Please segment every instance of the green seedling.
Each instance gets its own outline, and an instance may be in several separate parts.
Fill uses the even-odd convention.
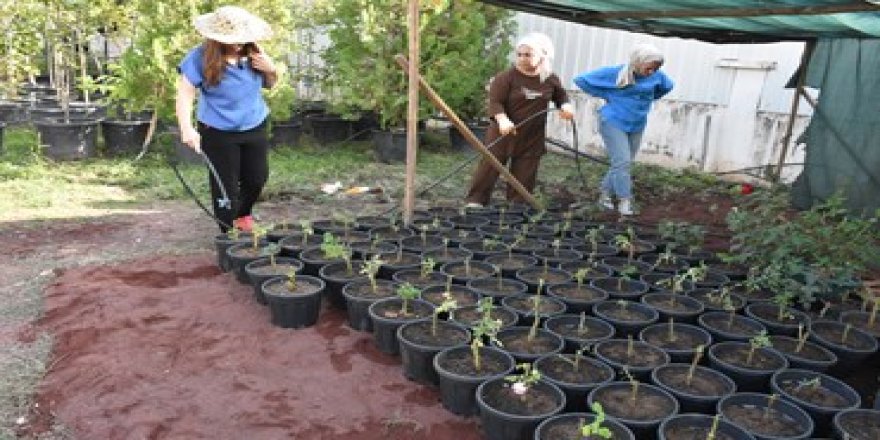
[[[783,292],[785,293],[780,293],[773,297],[772,302],[778,306],[777,319],[778,322],[784,322],[785,320],[793,318],[794,316],[788,309],[791,303],[794,298],[795,294],[791,292]]]
[[[634,348],[634,340],[632,335],[630,334],[631,335],[627,335],[627,350],[626,354],[628,359],[633,359],[631,358],[635,355]]]
[[[715,440],[717,435],[718,428],[720,419],[720,415],[716,414],[713,418],[712,424],[710,429],[707,435],[705,440]]]
[[[580,268],[575,272],[574,277],[576,281],[578,287],[578,291],[582,290],[584,282],[591,269],[587,268]]]
[[[772,345],[766,331],[762,330],[761,332],[750,339],[749,342],[750,345],[749,350],[747,357],[746,364],[750,366],[752,365],[754,354],[757,349],[771,347]]]
[[[420,272],[421,270],[420,277],[423,279],[427,279],[434,271],[436,264],[435,260],[431,258],[426,258],[421,261],[420,266]]]
[[[242,231],[238,228],[233,226],[227,230],[226,234],[229,239],[234,241],[239,239]]]
[[[344,259],[347,252],[345,244],[334,236],[331,232],[325,232],[323,236],[323,240],[319,247],[323,253],[324,258],[327,260]]]
[[[255,223],[252,228],[251,234],[252,236],[252,245],[253,249],[258,249],[260,241],[268,232],[269,228],[263,225],[259,225]]]
[[[377,279],[377,275],[381,267],[385,262],[381,260],[379,255],[375,255],[369,260],[364,262],[360,271],[360,274],[367,276],[371,286],[372,291],[375,293],[378,289]]]
[[[764,414],[763,416],[764,420],[768,420],[770,417],[771,411],[777,399],[778,401],[778,395],[774,393],[775,394],[771,394],[768,398],[767,405],[765,409]]]
[[[694,357],[688,370],[688,373],[686,379],[686,383],[689,387],[691,383],[698,364],[703,356],[705,347],[701,344],[695,348]]]
[[[637,401],[639,388],[639,381],[635,379],[633,375],[630,372],[628,367],[624,365],[623,369],[623,373],[629,383],[631,387],[631,392],[630,401],[631,405],[635,405]]]
[[[457,308],[457,302],[447,288],[447,291],[443,293],[443,300],[440,305],[435,308],[432,317],[432,335],[436,336],[437,327],[440,313],[447,313]]]
[[[268,257],[270,262],[271,267],[275,268],[276,264],[276,256],[280,250],[280,246],[276,243],[270,243],[260,251],[260,255]]]
[[[529,331],[527,340],[530,342],[534,340],[537,335],[538,328],[541,321],[540,308],[542,302],[542,298],[540,294],[541,289],[543,286],[543,279],[539,279],[539,285],[537,294],[531,297],[532,305],[533,322],[531,327]]]
[[[600,437],[606,439],[611,439],[613,436],[612,430],[602,425],[604,424],[606,417],[602,406],[599,402],[595,402],[591,405],[591,409],[595,415],[594,421],[589,424],[585,424],[581,420],[579,432],[581,436],[587,439],[591,439],[594,437]]]
[[[577,333],[580,335],[584,335],[588,333],[588,329],[586,325],[586,312],[581,312],[577,329]]]
[[[804,325],[800,324],[798,327],[798,333],[797,344],[795,349],[795,353],[800,353],[802,350],[809,336],[809,332],[805,330]]]
[[[584,357],[583,354],[584,352],[589,350],[589,346],[585,346],[578,349],[574,354],[570,360],[566,355],[562,354],[555,355],[560,359],[572,365],[572,371],[577,372],[579,367],[579,363],[580,359]]]
[[[638,274],[638,268],[633,265],[628,264],[621,269],[620,274],[618,278],[617,287],[618,291],[622,291],[624,282],[632,281],[634,275]]]
[[[484,346],[483,340],[485,339],[501,347],[501,343],[497,338],[497,334],[502,325],[502,320],[492,318],[492,311],[494,307],[491,297],[481,298],[477,306],[481,317],[472,325],[471,329],[473,337],[470,346],[473,360],[476,371],[481,371],[481,358],[479,353],[479,349]]]
[[[614,239],[614,243],[618,248],[626,250],[628,254],[628,260],[632,261],[634,258],[635,247],[629,237],[622,235],[616,235]]]
[[[796,386],[797,389],[808,388],[812,388],[815,392],[821,385],[821,380],[819,376],[817,376],[812,379],[806,379],[806,378],[799,380]]]
[[[420,290],[411,284],[407,282],[402,285],[398,288],[396,292],[401,301],[400,315],[404,316],[408,316],[410,314],[409,309],[409,302],[419,297],[420,294]]]
[[[850,332],[852,328],[852,324],[847,323],[844,329],[841,339],[841,344],[846,345],[847,340]]]
[[[673,342],[677,341],[677,337],[675,332],[674,321],[673,317],[670,317],[668,321],[668,330],[667,341],[672,342]]]
[[[623,299],[618,299],[616,302],[616,304],[620,307],[621,311],[625,311],[626,310],[629,303],[630,302]]]
[[[482,246],[484,251],[493,251],[502,243],[499,241],[491,238],[487,238],[482,240]]]
[[[554,256],[558,257],[559,251],[561,247],[561,240],[555,238],[552,242],[551,246],[553,247],[554,251]]]
[[[526,363],[517,364],[517,370],[522,372],[519,374],[506,376],[505,380],[511,384],[511,389],[515,395],[519,396],[523,400],[525,400],[529,389],[537,383],[541,378],[541,373],[530,364]]]
[[[290,291],[296,291],[297,287],[297,276],[296,269],[291,268],[286,275],[285,287]]]

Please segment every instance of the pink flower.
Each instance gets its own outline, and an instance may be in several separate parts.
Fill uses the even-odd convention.
[[[528,388],[526,384],[522,382],[516,382],[512,384],[512,389],[515,394],[520,395],[520,396],[525,394],[528,390]]]

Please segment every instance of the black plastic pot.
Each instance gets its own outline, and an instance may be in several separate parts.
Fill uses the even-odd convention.
[[[377,161],[383,163],[400,163],[406,161],[407,147],[407,135],[406,130],[400,129],[393,129],[389,130],[378,130],[374,131],[372,136],[374,149],[374,156]]]
[[[340,116],[326,113],[313,113],[305,116],[310,133],[319,144],[326,146],[346,140],[351,134],[351,121],[344,119]]]
[[[271,147],[275,148],[283,146],[293,147],[298,145],[303,131],[303,124],[299,121],[273,121],[271,125],[270,136],[270,143]]]
[[[254,289],[254,295],[255,299],[259,304],[266,305],[267,303],[261,287],[263,282],[273,277],[284,276],[288,275],[291,269],[298,274],[302,271],[303,264],[297,259],[286,257],[279,257],[275,258],[275,266],[273,267],[270,258],[266,257],[252,261],[245,265],[245,271]]]
[[[669,335],[669,323],[659,323],[659,322],[643,329],[639,334],[639,339],[644,342],[651,344],[659,348],[668,354],[671,362],[689,362],[693,357],[696,351],[697,346],[709,347],[712,341],[711,335],[706,331],[699,327],[687,324],[673,323],[672,326],[676,340],[670,340]]]
[[[589,413],[569,412],[550,417],[539,424],[535,432],[534,440],[575,439],[581,439],[580,434],[580,427],[582,423],[591,424],[595,419],[595,414]],[[630,430],[624,425],[612,419],[607,419],[601,424],[612,432],[610,439],[615,440],[636,440],[636,438]],[[594,440],[595,437],[583,438],[583,440]]]
[[[459,324],[448,321],[437,321],[436,334],[432,334],[433,325],[431,320],[410,321],[397,328],[397,336],[404,375],[409,379],[427,385],[438,385],[438,380],[433,363],[434,356],[442,350],[467,343],[470,339],[470,332]]]
[[[302,251],[306,248],[318,246],[322,241],[321,237],[313,234],[304,238],[300,232],[294,232],[279,240],[278,244],[281,248],[281,255],[284,256],[297,258]]]
[[[790,368],[810,370],[816,372],[821,373],[826,371],[836,364],[837,360],[837,356],[832,352],[822,346],[806,340],[800,352],[796,351],[799,343],[797,339],[787,336],[770,336],[771,343],[774,349],[784,355],[789,362]]]
[[[48,119],[41,120],[34,123],[39,135],[40,144],[44,149],[44,154],[51,159],[61,161],[83,159],[95,156],[97,147],[99,121],[95,119],[82,119],[78,120],[71,118],[70,122],[66,122]]]
[[[138,154],[141,151],[149,129],[150,124],[150,120],[142,120],[106,119],[101,122],[101,131],[104,141],[105,152],[109,155],[114,156]]]
[[[516,279],[525,283],[529,287],[528,291],[531,293],[536,293],[539,284],[539,280],[544,279],[544,290],[551,285],[565,283],[571,281],[571,274],[565,271],[551,267],[537,266],[523,269],[516,272]]]
[[[421,259],[421,255],[409,252],[400,252],[386,257],[383,261],[386,263],[380,267],[379,276],[380,278],[392,280],[395,273],[402,271],[416,270],[420,267]]]
[[[638,341],[632,341],[634,356],[629,356],[627,352],[629,345],[629,340],[619,339],[607,339],[594,344],[595,357],[618,371],[622,371],[625,367],[633,377],[642,381],[647,381],[652,371],[657,368],[670,362],[669,354],[660,349],[644,342]]]
[[[832,431],[832,419],[840,411],[859,408],[861,404],[861,399],[858,393],[847,384],[837,379],[824,374],[807,370],[793,369],[787,369],[776,373],[772,376],[770,382],[772,391],[793,402],[806,411],[812,418],[815,423],[815,435],[824,437],[830,435]],[[822,392],[837,396],[840,400],[837,405],[824,404],[801,393],[806,392],[814,386],[808,382],[818,380],[817,387],[824,389]]]
[[[246,243],[250,243],[252,239],[249,234],[243,234],[235,239],[230,238],[227,234],[219,234],[214,237],[214,242],[217,258],[218,265],[223,272],[229,272],[232,268],[232,264],[226,252],[228,248],[234,245]]]
[[[485,438],[489,440],[531,440],[538,425],[544,420],[559,413],[564,409],[566,400],[564,393],[556,386],[545,380],[540,380],[528,390],[529,395],[541,394],[555,400],[556,404],[551,410],[528,414],[519,412],[528,407],[528,403],[524,402],[520,405],[520,397],[513,394],[508,382],[502,378],[494,378],[484,382],[477,388],[476,395],[477,403],[480,410],[480,420]],[[500,403],[515,405],[508,408],[497,408],[497,402],[491,397],[502,393],[509,393],[510,397],[503,399]]]
[[[605,412],[608,416],[625,425],[632,431],[636,439],[646,440],[655,438],[657,429],[662,421],[679,412],[679,403],[671,394],[656,386],[648,384],[639,384],[636,399],[625,409],[623,403],[629,401],[633,386],[628,382],[612,382],[597,387],[589,393],[587,400],[590,407],[595,402],[601,403]],[[647,408],[645,396],[650,396],[651,400],[664,406],[663,411],[655,416],[643,413]]]
[[[466,306],[457,308],[450,313],[450,319],[461,324],[470,329],[481,317],[480,312],[477,306]],[[497,320],[501,320],[501,329],[515,326],[519,318],[516,313],[508,309],[495,306],[490,313],[491,318]]]
[[[590,285],[597,289],[603,290],[608,294],[609,298],[616,299],[623,299],[637,301],[648,292],[649,288],[647,284],[636,279],[630,279],[615,277],[607,277],[594,279],[590,281]]]
[[[402,299],[395,297],[378,300],[369,306],[368,311],[372,321],[374,341],[377,348],[384,353],[394,355],[399,354],[399,342],[397,338],[397,329],[402,325],[408,322],[429,319],[435,308],[429,303],[420,299],[410,300],[408,309],[409,315],[404,316],[397,313],[402,305]]]
[[[505,278],[498,279],[497,276],[492,278],[476,279],[470,280],[465,286],[485,297],[491,297],[496,305],[500,305],[503,298],[510,296],[525,294],[529,287],[524,283],[517,280]]]
[[[750,344],[741,342],[722,342],[711,346],[708,350],[707,355],[709,366],[725,374],[736,382],[739,391],[754,391],[758,392],[766,390],[771,376],[775,373],[788,367],[788,362],[785,357],[775,350],[764,348],[755,349],[755,362],[763,358],[768,365],[764,367],[754,366],[748,366],[738,362],[733,362],[727,358],[737,352],[741,353],[748,352]]]
[[[549,331],[561,337],[565,342],[564,352],[569,353],[573,353],[579,349],[586,346],[590,346],[598,342],[612,338],[615,333],[614,327],[606,321],[593,317],[587,316],[583,316],[583,322],[580,315],[570,314],[563,314],[549,318],[543,323],[543,327]],[[580,331],[581,327],[585,330]]]
[[[424,275],[420,269],[405,269],[396,271],[391,277],[391,279],[402,284],[407,282],[420,289],[423,289],[432,285],[445,285],[447,281],[447,277],[441,273],[436,271]]]
[[[698,287],[687,293],[687,295],[698,300],[703,303],[707,311],[726,311],[723,304],[720,300],[720,292],[714,288]],[[746,303],[745,299],[731,292],[729,292],[730,303],[737,312],[741,311],[745,307]]]
[[[561,353],[564,348],[565,344],[564,340],[557,335],[542,328],[538,328],[535,337],[533,341],[527,341],[527,336],[530,331],[530,327],[514,326],[500,330],[497,334],[497,339],[500,343],[498,348],[508,353],[519,363],[530,363],[545,355],[552,354]]]
[[[851,325],[845,341],[843,341],[843,335],[848,325],[835,321],[820,320],[811,322],[809,339],[833,352],[838,358],[838,363],[829,371],[844,374],[850,369],[858,366],[877,351],[878,347],[877,338]]]
[[[607,300],[598,303],[593,306],[593,315],[610,323],[615,327],[617,335],[622,338],[631,335],[635,336],[644,328],[657,322],[659,318],[659,314],[656,310],[649,306],[644,304],[631,301],[621,300],[615,301]]]
[[[555,316],[560,315],[566,312],[566,305],[561,301],[552,297],[543,295],[538,296],[526,294],[506,296],[501,300],[502,307],[512,310],[519,316],[518,325],[528,326],[531,325],[536,317],[534,310],[534,302],[539,300],[537,319],[542,320]]]
[[[590,391],[600,385],[611,382],[615,377],[615,371],[606,364],[596,359],[581,355],[578,360],[578,368],[574,369],[574,354],[553,354],[540,357],[534,363],[534,367],[541,373],[541,377],[559,387],[566,395],[566,404],[565,408],[566,412],[588,411],[586,398]]]
[[[559,268],[571,274],[576,279],[575,275],[581,270],[585,270],[584,277],[585,283],[590,280],[612,276],[614,272],[613,269],[599,262],[578,261],[576,262],[559,263]]]
[[[668,293],[655,292],[653,293],[648,293],[641,297],[641,302],[655,309],[659,314],[659,322],[665,322],[671,319],[678,323],[684,323],[695,324],[699,315],[704,312],[705,308],[703,303],[693,298],[684,295]]]
[[[514,369],[515,361],[510,355],[494,347],[485,346],[478,349],[481,360],[481,370],[475,370],[471,346],[459,346],[445,349],[436,354],[433,359],[433,365],[438,377],[438,385],[442,406],[454,414],[462,416],[469,416],[478,414],[479,410],[476,401],[476,391],[478,386],[487,380],[504,377]]]
[[[850,324],[869,334],[880,340],[880,316],[875,317],[875,321],[871,324],[871,312],[858,310],[851,310],[840,313],[839,320],[845,324]]]
[[[449,262],[440,267],[440,272],[446,276],[451,276],[453,283],[461,285],[466,285],[469,281],[479,279],[491,278],[495,276],[497,272],[495,267],[491,264],[480,261],[470,261],[468,262]]]
[[[757,302],[747,305],[744,310],[745,315],[750,317],[762,323],[772,334],[794,336],[798,335],[798,329],[800,326],[807,327],[810,320],[806,314],[790,307],[783,307],[783,312],[784,316],[782,321],[777,320],[779,312],[779,306],[775,304],[764,302]]]
[[[736,393],[719,400],[716,410],[727,420],[751,433],[758,440],[799,440],[809,438],[814,430],[814,423],[808,414],[796,405],[784,399],[776,399],[771,408],[770,416],[763,420],[770,396],[765,394],[755,393]],[[792,432],[783,434],[769,432],[768,430],[780,422],[790,425]],[[745,424],[746,417],[761,422],[750,426]]]
[[[694,374],[689,385],[686,379],[691,364],[675,363],[661,366],[651,372],[651,382],[675,396],[679,402],[683,413],[692,412],[707,414],[714,414],[719,400],[735,392],[737,387],[734,381],[722,373],[699,365],[694,370]]]
[[[335,262],[322,266],[319,270],[319,275],[326,283],[325,295],[329,304],[340,310],[345,310],[346,302],[342,292],[343,286],[350,282],[360,279],[367,279],[366,275],[360,273],[363,266],[363,262],[352,262],[350,273],[346,262]]]
[[[673,440],[706,439],[714,423],[714,417],[702,414],[678,414],[663,421],[658,429],[658,440]],[[734,440],[753,440],[756,438],[752,434],[738,426],[731,423],[725,420],[719,420],[717,426],[716,435],[715,439]]]
[[[473,254],[468,250],[457,247],[441,247],[439,248],[421,252],[422,257],[425,261],[429,258],[435,261],[436,264],[441,266],[447,263],[454,262],[460,262],[466,260],[477,261],[473,259]]]
[[[594,304],[608,299],[608,294],[606,291],[593,287],[587,282],[580,284],[572,282],[556,284],[547,288],[547,295],[561,301],[567,306],[567,312],[575,314],[583,312],[590,312]]]
[[[295,294],[276,294],[274,285],[282,285],[277,288],[282,291],[288,290],[283,285],[288,282],[285,277],[270,278],[263,283],[261,287],[270,311],[272,324],[284,328],[299,328],[313,326],[317,321],[320,313],[322,292],[325,286],[324,281],[319,278],[301,274],[297,279],[297,285],[302,289]]]
[[[712,335],[714,341],[718,342],[735,341],[746,341],[762,332],[766,332],[766,328],[759,322],[741,315],[732,315],[728,312],[706,312],[700,315],[697,320],[698,324]],[[733,327],[727,327],[732,318]]]
[[[842,411],[836,414],[832,420],[835,439],[840,440],[875,440],[880,438],[880,410],[874,409],[852,409]]]
[[[235,273],[236,280],[243,284],[248,284],[250,280],[245,270],[245,266],[251,262],[266,257],[273,252],[277,256],[280,249],[271,250],[267,246],[266,242],[259,242],[257,250],[253,250],[253,243],[248,242],[234,245],[227,248],[226,253],[231,265],[231,271]]]
[[[473,148],[461,133],[456,126],[451,125],[448,127],[450,148],[454,151],[469,151]],[[467,127],[481,142],[485,142],[485,138],[489,125],[485,123],[481,124],[473,122],[466,123]]]
[[[399,286],[398,284],[388,280],[376,279],[376,290],[374,291],[368,279],[360,279],[347,283],[342,289],[342,294],[346,301],[346,307],[349,326],[356,330],[368,332],[372,332],[372,320],[368,313],[369,306],[380,299],[394,297]]]
[[[662,260],[659,254],[646,254],[638,256],[638,261],[649,264],[652,272],[660,272],[668,274],[673,274],[686,271],[690,267],[688,262],[684,260],[679,260],[674,258],[670,261]]]

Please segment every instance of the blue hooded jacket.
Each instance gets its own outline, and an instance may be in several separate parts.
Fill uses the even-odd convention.
[[[622,88],[616,85],[618,74],[625,65],[617,65],[597,69],[580,75],[575,78],[574,82],[580,89],[589,94],[606,100],[606,104],[599,110],[603,119],[623,131],[629,133],[643,131],[647,122],[647,116],[653,101],[659,99],[671,91],[674,86],[672,80],[661,71],[657,71],[648,76],[642,77],[636,76],[634,85]]]

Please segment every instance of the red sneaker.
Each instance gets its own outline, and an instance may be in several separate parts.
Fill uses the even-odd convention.
[[[239,217],[233,221],[233,227],[234,227],[244,232],[252,232],[254,223],[253,217],[249,215],[247,216]]]

